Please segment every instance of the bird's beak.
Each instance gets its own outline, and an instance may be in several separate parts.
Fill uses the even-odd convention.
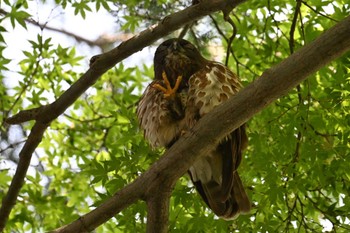
[[[171,47],[172,50],[175,51],[179,51],[180,50],[180,46],[177,41],[174,41]]]
[[[176,50],[178,49],[178,42],[176,40],[173,44],[173,49]]]

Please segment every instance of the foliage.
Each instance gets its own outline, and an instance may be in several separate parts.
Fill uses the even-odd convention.
[[[350,173],[348,168],[350,151],[350,56],[348,54],[323,68],[294,90],[260,113],[247,123],[250,143],[239,171],[254,205],[252,213],[228,222],[217,218],[206,208],[186,176],[179,180],[173,192],[170,207],[170,232],[319,232],[331,229],[335,232],[349,232],[350,194]],[[140,175],[162,154],[162,150],[152,150],[144,140],[138,129],[135,114],[135,106],[140,94],[153,75],[152,68],[144,65],[128,68],[121,63],[109,71],[57,120],[53,122],[36,152],[38,161],[30,168],[25,184],[7,225],[7,232],[38,232],[54,229],[70,222],[87,212]],[[349,14],[350,5],[341,0],[333,1],[265,1],[251,0],[237,7],[231,16],[236,26],[236,32],[228,64],[241,78],[244,85],[248,84],[268,69],[281,61],[299,48],[308,43]],[[22,110],[50,103],[80,77],[82,58],[73,46],[65,47],[54,43],[40,32],[23,53],[24,57],[13,70],[8,63],[12,61],[3,54],[6,49],[6,34],[11,28],[0,26],[0,107],[1,115],[0,199],[4,196],[12,177],[11,168],[18,162],[18,152],[32,124],[26,124],[21,127],[10,127],[3,122],[5,118]],[[77,17],[85,18],[88,11],[109,10],[115,17],[122,31],[129,32],[139,32],[163,17],[190,4],[186,1],[94,1],[55,1],[62,9],[73,8]],[[226,51],[228,38],[232,35],[233,29],[218,13],[194,23],[186,36],[202,49],[204,54],[210,55],[209,45],[223,46]],[[141,232],[145,230],[146,206],[140,202],[126,209],[98,229],[97,232]],[[10,22],[15,31],[22,27],[26,28],[32,15],[27,1],[18,1],[14,4],[3,0],[0,22]],[[14,88],[7,83],[14,73],[20,77]],[[325,221],[330,225],[329,229],[324,227]]]

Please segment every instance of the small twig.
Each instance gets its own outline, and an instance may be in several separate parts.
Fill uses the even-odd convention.
[[[82,123],[88,123],[98,121],[102,119],[108,119],[116,117],[111,115],[109,116],[103,116],[99,115],[99,117],[91,119],[87,119],[83,120],[73,117],[65,113],[63,115],[68,118],[74,121],[76,121]]]
[[[332,18],[327,15],[320,12],[315,9],[306,2],[305,1],[301,1],[302,3],[310,9],[317,14],[322,16],[335,22],[340,22],[337,20]]]
[[[237,74],[239,77],[239,70],[238,65],[242,66],[247,70],[249,71],[256,76],[258,76],[258,74],[254,72],[251,68],[240,62],[235,55],[233,50],[232,47],[227,47],[229,48],[232,55],[237,65]],[[213,16],[209,15],[210,19],[211,18],[214,25],[219,34],[224,38],[227,43],[229,42],[229,39],[221,29],[219,25]]]
[[[300,12],[301,2],[302,1],[298,0],[297,1],[294,14],[290,31],[290,35],[289,44],[290,54],[294,53],[295,46],[295,42],[294,35],[298,19],[298,17],[301,13]],[[292,162],[293,169],[294,168],[295,168],[300,158],[300,149],[302,142],[303,137],[302,133],[303,132],[299,129],[297,133],[297,140],[294,155]],[[296,87],[297,91],[299,105],[298,103],[298,110],[301,105],[303,105],[303,99],[301,93],[301,87],[299,83]],[[294,170],[292,175],[294,179],[295,175],[295,169]],[[301,123],[301,127],[303,128],[304,127],[303,123]]]
[[[287,113],[294,108],[298,106],[297,104],[292,106],[288,106],[287,108],[283,106],[279,105],[281,104],[276,103],[276,106],[278,106],[286,108],[287,109],[282,112],[276,117],[268,121],[267,120],[267,124],[269,124],[273,122],[278,120]]]
[[[9,149],[11,149],[19,145],[20,144],[24,143],[26,140],[24,140],[14,143],[11,144],[4,148],[0,150],[0,154],[4,152]]]
[[[227,21],[232,27],[233,31],[231,37],[228,39],[227,44],[226,58],[225,63],[226,67],[228,64],[230,55],[231,45],[237,33],[237,28],[235,24],[232,19],[231,19],[228,14],[226,21],[227,19]]]
[[[290,54],[293,54],[294,52],[294,42],[295,42],[294,38],[294,34],[296,27],[298,17],[300,10],[301,5],[301,1],[299,0],[297,0],[297,4],[296,5],[294,14],[290,31],[290,37],[289,42]]]
[[[188,31],[190,29],[191,29],[192,26],[195,22],[194,21],[190,23],[185,25],[181,31],[178,37],[178,38],[182,38],[180,39],[184,38],[184,37]],[[197,4],[201,1],[196,0],[192,0],[192,6]]]
[[[192,23],[190,24],[188,24],[184,26],[184,27],[181,31],[178,37],[178,38],[182,38],[180,39],[184,38],[184,37],[192,25]]]

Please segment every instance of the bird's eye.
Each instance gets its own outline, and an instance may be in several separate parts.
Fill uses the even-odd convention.
[[[165,50],[169,47],[165,45],[162,45],[158,47],[160,48],[158,49],[163,50]]]
[[[190,43],[186,43],[188,44],[184,45],[185,48],[191,50],[196,50],[196,48],[194,47],[195,46]]]

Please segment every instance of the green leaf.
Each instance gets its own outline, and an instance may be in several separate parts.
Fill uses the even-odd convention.
[[[27,29],[27,25],[25,21],[27,19],[31,16],[30,14],[24,11],[21,11],[16,8],[17,7],[13,7],[11,11],[8,15],[10,17],[11,23],[13,28],[15,28],[16,24],[16,22],[20,24],[20,25],[26,29]]]

